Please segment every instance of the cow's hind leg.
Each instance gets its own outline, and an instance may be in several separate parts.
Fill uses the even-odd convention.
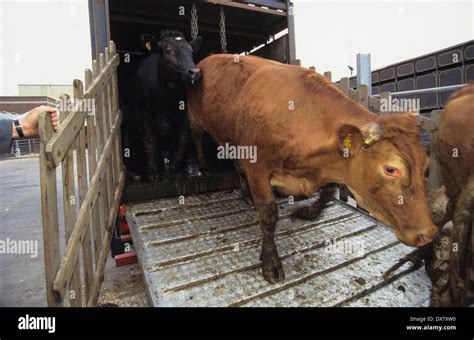
[[[278,206],[274,200],[270,183],[269,177],[256,172],[250,172],[246,171],[250,191],[254,200],[259,220],[263,238],[261,254],[260,258],[262,262],[262,272],[263,276],[268,282],[273,283],[279,282],[284,280],[284,272],[281,261],[279,257],[274,237],[275,230],[278,219]]]
[[[193,141],[195,145],[196,151],[196,155],[199,166],[201,173],[206,174],[210,171],[209,170],[208,164],[203,150],[203,142],[204,130],[200,127],[194,124],[191,124],[192,135]]]
[[[310,206],[304,207],[295,211],[292,216],[300,219],[309,220],[313,220],[317,218],[330,200],[334,195],[336,188],[334,185],[331,184],[321,189],[319,199],[315,203]]]
[[[247,204],[249,205],[253,205],[253,200],[245,173],[238,162],[239,161],[235,161],[234,163],[237,174],[238,174],[241,188],[241,193],[242,197]]]

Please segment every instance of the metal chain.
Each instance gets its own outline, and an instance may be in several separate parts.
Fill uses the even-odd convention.
[[[198,38],[197,37],[199,32],[198,23],[197,9],[195,3],[194,3],[191,10],[191,35],[192,39]]]
[[[220,35],[221,49],[222,53],[227,53],[227,49],[226,46],[227,44],[225,26],[225,16],[223,8],[221,6],[220,15]]]

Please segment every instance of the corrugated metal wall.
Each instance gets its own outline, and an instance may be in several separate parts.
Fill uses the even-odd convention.
[[[385,91],[391,92],[406,91],[418,89],[439,87],[467,83],[474,80],[474,40],[450,47],[432,53],[384,67],[384,68],[372,71],[372,94],[378,94]],[[420,98],[422,114],[428,114],[434,109],[442,109],[453,91],[449,92],[406,96],[407,98],[411,98],[415,97]],[[356,77],[350,78],[350,84],[352,88],[356,88]]]

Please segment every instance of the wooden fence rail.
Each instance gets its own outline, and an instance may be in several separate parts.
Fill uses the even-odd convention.
[[[47,302],[49,306],[63,306],[67,300],[70,306],[93,306],[97,304],[100,288],[103,278],[106,260],[110,250],[110,243],[117,215],[125,178],[121,155],[121,147],[119,130],[122,117],[119,107],[116,69],[119,63],[119,57],[116,51],[115,44],[111,41],[108,48],[100,55],[99,61],[93,61],[93,70],[85,70],[85,87],[81,80],[74,80],[74,103],[66,94],[60,98],[61,123],[58,131],[53,132],[49,114],[41,113],[39,122],[40,138],[40,176],[45,268]],[[56,180],[59,167],[63,178],[61,183],[63,195],[65,249],[61,253],[60,244],[60,222],[58,212],[58,189]]]

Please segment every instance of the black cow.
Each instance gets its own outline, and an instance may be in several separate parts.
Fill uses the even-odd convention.
[[[165,145],[175,145],[173,168],[178,170],[184,165],[186,150],[189,138],[189,126],[185,110],[186,96],[185,85],[193,83],[200,80],[201,74],[193,60],[193,55],[199,48],[203,40],[200,36],[188,43],[181,32],[173,31],[162,31],[158,42],[150,35],[142,35],[142,43],[151,54],[140,63],[136,72],[134,84],[135,88],[134,107],[133,111],[139,125],[143,127],[143,140],[147,162],[146,169],[142,169],[142,174],[150,181],[157,181],[158,173],[164,169],[164,159],[159,149]]]

